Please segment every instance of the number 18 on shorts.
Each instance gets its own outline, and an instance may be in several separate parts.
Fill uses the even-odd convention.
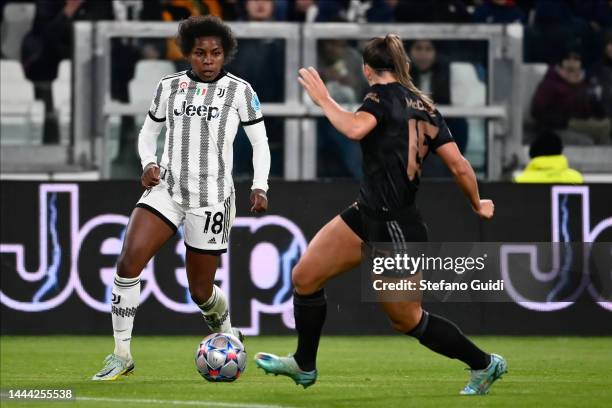
[[[231,194],[226,200],[213,206],[195,209],[191,209],[187,212],[185,220],[185,240],[187,245],[191,247],[190,239],[194,240],[193,250],[202,249],[209,251],[222,250],[223,253],[227,248],[230,230],[235,218],[235,211],[234,194]],[[199,233],[199,237],[194,235]],[[189,235],[186,231],[190,231]]]
[[[145,192],[139,201],[137,207],[145,208],[159,217],[176,231],[180,225],[184,224],[184,237],[186,247],[192,251],[210,254],[220,254],[226,252],[231,228],[235,218],[235,193],[230,194],[224,201],[207,207],[195,208],[187,208],[175,202],[163,186],[164,182],[159,185]]]

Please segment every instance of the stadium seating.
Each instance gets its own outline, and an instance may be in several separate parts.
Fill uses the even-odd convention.
[[[33,84],[25,78],[20,61],[10,60],[0,60],[0,97],[1,127],[0,132],[2,136],[0,140],[2,145],[41,144],[42,140],[44,119],[45,115],[44,104],[40,101],[35,100]]]
[[[169,61],[153,60],[140,60],[136,65],[134,77],[129,84],[129,98],[132,103],[143,103],[146,110],[154,93],[158,82],[162,77],[174,73],[176,70],[174,64]]]
[[[476,70],[472,63],[456,62],[450,64],[451,104],[458,106],[479,106],[486,105],[486,85],[478,78]],[[475,168],[479,168],[484,166],[486,158],[486,134],[485,121],[481,119],[476,119],[470,118],[468,122],[469,131],[468,142],[465,155]]]
[[[53,146],[65,156],[61,148],[73,149],[70,144],[71,126],[74,114],[72,105],[73,83],[72,61],[67,60],[60,62],[57,78],[50,84],[53,104],[52,112],[45,112],[44,103],[34,98],[34,85],[25,78],[19,62],[22,40],[31,28],[36,12],[35,1],[8,0],[3,6],[2,20],[0,24],[2,58],[10,58],[2,61],[2,133],[1,142],[3,146],[13,145],[10,149],[30,149],[43,141],[44,129],[57,118],[60,146]],[[83,128],[95,122],[89,119],[91,114],[97,115],[100,106],[107,112],[115,112],[103,118],[106,128],[102,131],[98,128],[77,134],[77,139],[91,145],[80,150],[81,152],[103,150],[98,156],[105,156],[106,163],[118,154],[121,143],[122,153],[134,137],[132,122],[124,120],[127,115],[135,115],[136,133],[142,123],[160,78],[178,71],[174,63],[166,60],[147,60],[137,62],[132,80],[127,83],[129,101],[112,101],[117,104],[110,109],[106,104],[109,93],[108,71],[83,69],[84,76],[92,75],[91,83],[97,86],[105,85],[106,89],[95,89],[103,95],[101,105],[94,105],[94,99],[79,106],[84,108]],[[457,58],[463,62],[453,62],[450,67],[451,105],[470,108],[489,104],[487,82],[482,80],[478,66],[467,61],[476,61],[467,53]],[[523,125],[522,132],[512,133],[508,137],[522,135],[523,149],[516,149],[519,163],[526,163],[528,142],[533,138],[535,125],[530,113],[531,101],[539,83],[547,71],[548,65],[543,63],[529,63],[521,65],[518,81]],[[612,163],[607,159],[612,152],[612,146],[603,146],[596,148],[586,148],[579,146],[566,146],[566,153],[576,168],[592,173],[612,172]],[[468,118],[468,142],[465,154],[481,177],[487,166],[487,149],[488,119]],[[88,153],[81,155],[89,166],[96,165]],[[512,113],[510,119],[515,127],[520,118]],[[109,65],[105,59],[104,67],[112,67],[111,76],[116,68],[111,60]],[[122,21],[126,17],[115,15],[116,21]],[[86,47],[76,52],[85,56]],[[54,140],[54,132],[44,140]],[[528,60],[545,62],[542,57]],[[17,160],[16,164],[24,165],[24,160]],[[105,80],[98,80],[98,75],[104,75]],[[161,148],[163,132],[158,141]],[[131,68],[121,74],[129,75]],[[90,79],[83,76],[82,81]]]
[[[60,144],[65,145],[69,143],[71,118],[71,103],[72,83],[71,79],[72,69],[72,65],[70,60],[62,60],[59,65],[57,78],[52,83],[52,93],[54,110],[57,117],[60,130]]]
[[[532,99],[539,84],[545,75],[548,69],[548,65],[541,63],[531,63],[529,64],[522,64],[521,69],[521,74],[522,78],[521,82],[521,102],[523,109],[523,122],[526,124],[531,124],[533,120],[530,111]]]
[[[609,159],[612,155],[612,146],[565,146],[564,153],[568,158],[573,168],[575,168],[583,172],[592,174],[612,172],[612,163]],[[524,135],[523,140],[528,141],[532,138],[534,122],[530,112],[531,106],[531,102],[539,84],[545,76],[549,65],[541,63],[527,63],[522,65],[521,70],[521,100],[523,111]],[[522,160],[526,163],[528,160],[528,142],[524,147]]]
[[[158,81],[163,77],[177,71],[173,63],[169,61],[151,60],[141,60],[136,65],[134,78],[129,82],[129,96],[132,103],[139,104],[142,108],[143,115],[136,117],[136,125],[140,128],[145,118],[144,114],[149,109],[149,105],[155,92]],[[162,152],[165,136],[163,131],[157,142],[158,146],[157,151]]]
[[[4,9],[4,17],[0,31],[1,33],[1,50],[4,58],[14,59],[19,60],[21,55],[21,46],[23,38],[31,28],[35,13],[35,5],[32,3],[7,3]]]

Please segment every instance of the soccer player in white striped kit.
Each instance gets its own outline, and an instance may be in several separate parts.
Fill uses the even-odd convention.
[[[140,273],[163,244],[175,234],[180,224],[184,226],[186,253],[186,269],[191,297],[199,307],[211,331],[229,333],[241,337],[237,329],[232,328],[226,298],[218,286],[213,284],[220,254],[227,251],[229,233],[235,217],[235,197],[232,177],[233,157],[233,142],[239,125],[243,126],[253,148],[254,177],[250,197],[253,213],[266,211],[270,153],[261,108],[256,94],[247,82],[223,70],[224,64],[228,62],[236,51],[237,43],[231,29],[218,18],[211,16],[187,18],[180,23],[177,39],[183,54],[191,64],[191,69],[166,76],[159,81],[151,106],[139,136],[138,148],[143,168],[141,180],[146,190],[132,213],[118,263],[112,293],[112,321],[115,343],[114,352],[106,357],[103,368],[91,379],[96,380],[114,380],[133,371],[134,365],[130,350],[131,333],[140,295]],[[167,129],[163,156],[158,166],[156,155],[156,140],[164,125]]]

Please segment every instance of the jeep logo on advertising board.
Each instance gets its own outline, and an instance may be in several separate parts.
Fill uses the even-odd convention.
[[[22,312],[43,312],[59,307],[75,293],[89,308],[102,312],[110,312],[113,300],[112,287],[116,261],[119,254],[129,218],[124,214],[105,213],[83,220],[80,205],[80,189],[78,184],[43,184],[39,185],[38,203],[40,211],[35,219],[38,229],[38,245],[28,247],[22,243],[1,243],[0,250],[4,260],[15,262],[10,285],[3,285],[0,291],[0,300],[3,305]],[[293,329],[291,270],[306,248],[307,242],[300,228],[289,219],[275,214],[259,217],[237,217],[233,225],[228,252],[222,255],[215,279],[228,298],[230,304],[245,316],[237,322],[245,335],[257,335],[260,331],[260,314],[276,315],[285,327]],[[199,307],[190,299],[185,266],[185,249],[181,227],[177,234],[146,266],[141,274],[142,286],[140,300],[143,305],[151,297],[171,311],[178,313],[199,313]]]

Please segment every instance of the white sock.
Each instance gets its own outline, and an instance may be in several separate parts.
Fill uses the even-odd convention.
[[[112,322],[114,334],[115,344],[114,354],[124,358],[131,359],[130,345],[134,319],[139,302],[140,292],[140,278],[122,278],[115,274],[112,292]]]
[[[222,291],[217,285],[213,285],[213,291],[211,297],[203,304],[198,306],[201,310],[204,318],[208,326],[213,333],[219,332],[233,334],[231,328],[232,328],[227,301],[225,296]]]

